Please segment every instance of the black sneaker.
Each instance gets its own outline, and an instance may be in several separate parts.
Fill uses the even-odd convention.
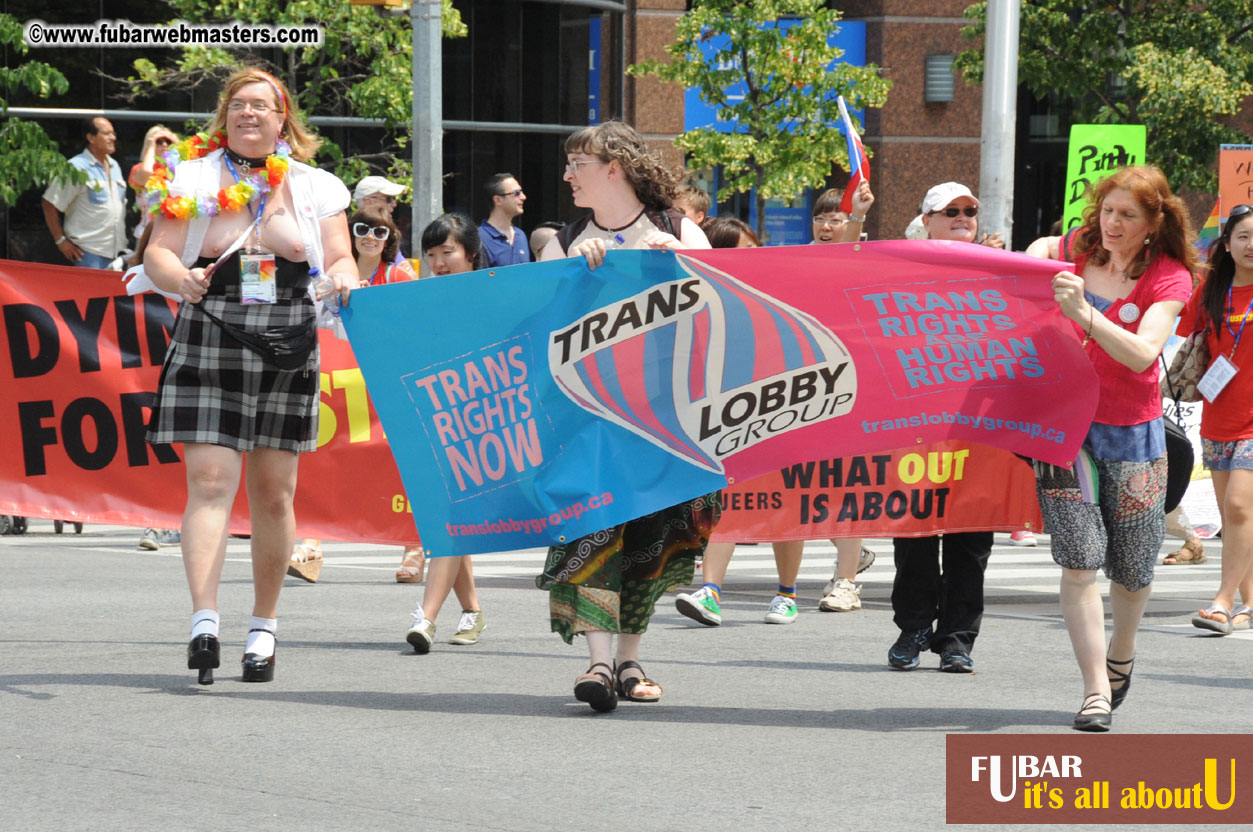
[[[919,655],[922,650],[928,649],[933,632],[931,626],[918,630],[903,630],[897,640],[889,650],[888,657],[888,664],[895,669],[910,670],[917,668],[919,664]]]
[[[943,650],[939,668],[940,672],[955,673],[973,673],[973,662],[968,652],[959,646],[951,646]]]

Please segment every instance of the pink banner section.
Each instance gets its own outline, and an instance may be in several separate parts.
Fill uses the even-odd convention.
[[[699,329],[700,364],[677,389],[688,399],[679,406],[691,445],[722,467],[731,483],[800,461],[910,447],[948,439],[976,442],[1060,465],[1072,463],[1094,413],[1098,392],[1095,375],[1069,323],[1057,310],[1050,281],[1062,264],[975,245],[936,241],[902,241],[750,250],[684,251],[677,258],[683,271],[699,279],[715,324]]]

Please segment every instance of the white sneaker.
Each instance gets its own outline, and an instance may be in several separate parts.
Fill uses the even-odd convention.
[[[798,609],[795,599],[780,595],[776,595],[770,605],[769,610],[764,619],[765,623],[780,624],[793,624],[798,616]]]
[[[420,606],[413,614],[413,623],[406,635],[406,640],[418,654],[428,654],[434,640],[436,627],[434,623],[424,617]]]
[[[1019,530],[1011,533],[1010,538],[1010,544],[1015,546],[1032,547],[1037,546],[1037,540],[1033,532],[1026,530]]]
[[[859,554],[859,560],[856,574],[860,574],[868,569],[876,561],[876,556],[873,551],[863,547]],[[823,592],[824,597],[831,595],[835,590],[839,581],[838,568],[838,560],[836,566],[837,571],[824,587]]]
[[[861,587],[848,579],[838,579],[820,602],[818,608],[823,611],[838,612],[859,610],[862,606],[860,595]]]

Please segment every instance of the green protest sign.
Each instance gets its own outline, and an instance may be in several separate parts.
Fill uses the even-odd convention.
[[[1146,130],[1145,125],[1076,124],[1071,127],[1069,143],[1066,185],[1064,197],[1064,229],[1069,230],[1081,222],[1083,209],[1087,206],[1086,193],[1089,188],[1122,167],[1145,164]]]

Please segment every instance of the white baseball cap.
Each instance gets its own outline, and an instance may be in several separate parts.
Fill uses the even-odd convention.
[[[921,215],[917,215],[908,225],[905,232],[905,238],[910,240],[927,239],[928,233],[923,223]]]
[[[927,193],[922,204],[922,214],[926,214],[943,209],[956,199],[963,197],[967,197],[973,200],[977,207],[980,203],[967,186],[950,181],[932,187]]]
[[[353,196],[355,202],[360,202],[364,197],[375,194],[382,194],[386,196],[398,196],[404,192],[405,186],[393,182],[381,176],[366,176],[356,185]]]

